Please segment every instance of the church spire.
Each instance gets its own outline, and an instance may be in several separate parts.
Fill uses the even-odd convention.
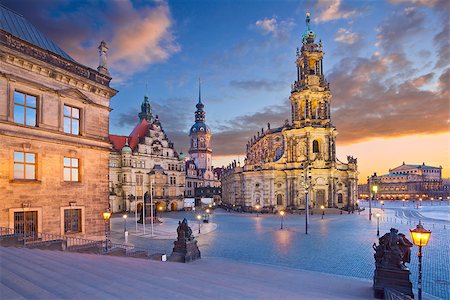
[[[196,105],[197,110],[195,113],[195,122],[197,123],[201,123],[205,122],[205,112],[203,111],[204,105],[201,101],[201,82],[199,77],[199,97],[198,102]]]
[[[199,76],[199,98],[198,102],[201,103],[201,80]]]
[[[147,122],[151,122],[153,118],[152,111],[148,96],[146,95],[145,94],[143,103],[141,105],[141,111],[139,114],[138,113],[141,123],[144,118],[145,120],[146,118]]]

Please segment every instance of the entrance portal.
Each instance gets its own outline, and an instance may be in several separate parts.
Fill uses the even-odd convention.
[[[176,202],[172,202],[170,206],[171,210],[172,211],[176,211],[177,209],[177,203]]]

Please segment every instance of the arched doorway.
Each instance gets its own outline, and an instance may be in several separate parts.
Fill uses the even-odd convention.
[[[171,211],[177,211],[177,204],[175,201],[171,203],[170,206]]]
[[[283,196],[280,194],[278,194],[276,198],[277,200],[277,205],[281,205],[279,206],[283,205]]]

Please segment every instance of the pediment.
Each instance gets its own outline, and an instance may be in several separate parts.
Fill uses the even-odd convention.
[[[93,104],[94,102],[82,92],[75,88],[66,88],[68,89],[63,89],[58,91],[58,94],[64,97],[75,98],[73,99],[78,99],[85,103]]]

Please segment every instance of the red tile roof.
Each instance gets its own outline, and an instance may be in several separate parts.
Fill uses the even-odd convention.
[[[136,126],[128,137],[126,136],[113,135],[109,135],[109,138],[114,147],[117,151],[121,152],[122,148],[125,146],[127,138],[128,138],[128,143],[131,149],[133,149],[138,145],[140,137],[144,137],[148,131],[150,126],[144,118],[140,123],[136,125]]]

